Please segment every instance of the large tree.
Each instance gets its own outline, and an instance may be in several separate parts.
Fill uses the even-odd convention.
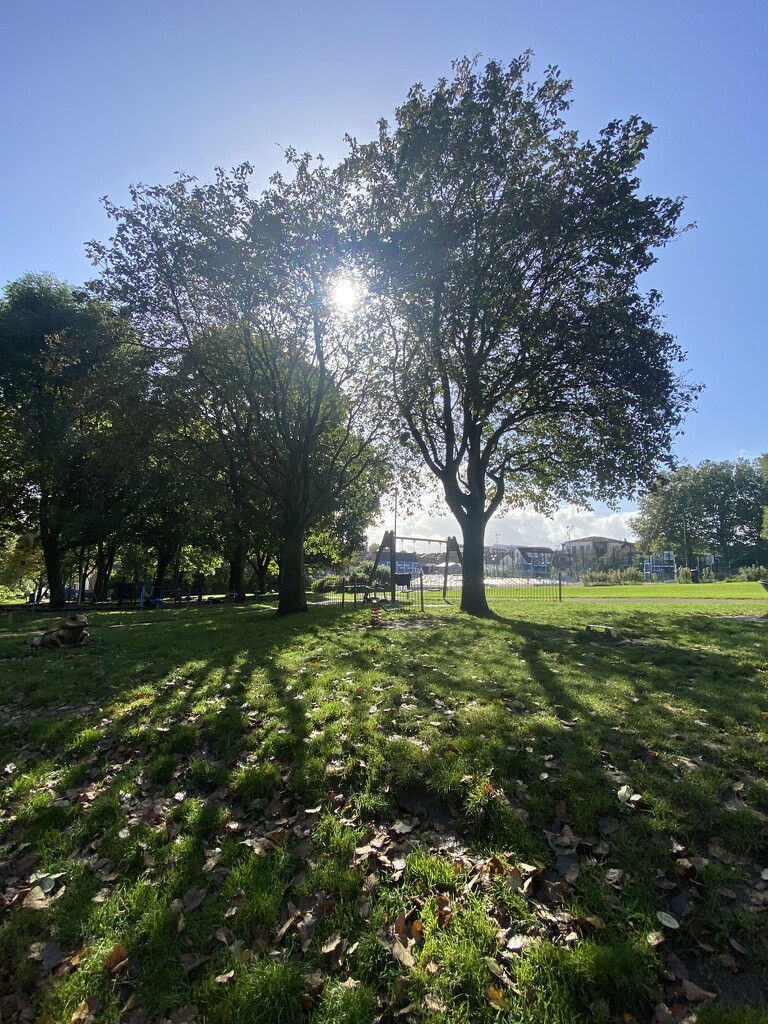
[[[224,450],[229,477],[247,509],[281,538],[279,613],[305,611],[304,544],[308,531],[322,528],[351,494],[368,493],[370,511],[375,509],[382,484],[378,403],[371,400],[371,376],[365,372],[366,346],[358,344],[356,315],[340,316],[333,302],[333,289],[346,259],[345,187],[338,173],[289,153],[292,177],[273,176],[270,189],[257,199],[249,195],[247,164],[230,174],[219,171],[214,183],[202,186],[181,175],[170,187],[132,188],[132,206],[123,209],[107,203],[108,213],[118,224],[109,246],[92,244],[92,255],[102,269],[103,288],[130,309],[166,371],[183,383],[200,414]]]
[[[107,510],[119,515],[114,468],[116,460],[124,464],[135,450],[126,440],[143,371],[138,349],[125,322],[107,305],[74,292],[68,285],[49,276],[29,274],[7,286],[0,307],[0,420],[3,429],[0,452],[5,507],[16,510],[15,532],[37,532],[44,555],[51,606],[60,607],[64,602],[63,554],[70,549],[99,541],[108,529]]]
[[[763,509],[768,503],[768,485],[761,472],[759,460],[753,462],[741,459],[734,462],[706,460],[697,466],[683,466],[673,473],[659,478],[640,499],[640,511],[631,523],[644,550],[674,550],[678,561],[687,566],[698,555],[712,554],[727,565],[762,560],[768,552],[768,546],[761,539]]]
[[[635,172],[647,148],[652,126],[636,117],[610,123],[595,141],[582,142],[563,123],[571,85],[548,68],[541,84],[528,83],[529,55],[504,66],[492,61],[483,71],[467,59],[457,62],[452,80],[441,80],[430,91],[416,84],[396,114],[394,128],[382,120],[377,140],[363,146],[352,140],[347,172],[360,189],[361,259],[366,260],[372,322],[377,323],[382,359],[406,441],[438,479],[462,531],[464,572],[462,609],[475,615],[488,613],[483,581],[484,526],[504,501],[550,510],[561,500],[615,499],[632,493],[670,456],[672,436],[697,391],[684,383],[677,368],[684,354],[662,325],[657,292],[642,293],[638,278],[655,262],[654,250],[676,235],[682,200],[643,195]]]

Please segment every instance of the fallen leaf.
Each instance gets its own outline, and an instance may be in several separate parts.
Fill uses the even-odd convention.
[[[485,992],[486,999],[491,1006],[498,1011],[506,1011],[511,1008],[511,1004],[509,1000],[505,998],[503,989],[489,985]]]
[[[169,1018],[171,1024],[192,1024],[197,1019],[198,1013],[197,1007],[193,1005],[185,1005],[172,1013]]]
[[[101,1001],[97,997],[92,996],[81,1002],[74,1011],[70,1019],[73,1024],[92,1024],[95,1020],[96,1015],[101,1008]]]
[[[675,929],[679,929],[679,923],[675,917],[665,912],[661,911],[656,914],[657,918],[664,927]]]
[[[442,998],[428,993],[425,996],[425,1005],[431,1012],[442,1013],[446,1010],[446,1005]]]
[[[188,889],[183,898],[183,904],[185,908],[190,911],[199,907],[205,899],[207,895],[207,889],[199,889],[193,886]]]
[[[24,908],[30,910],[41,910],[47,908],[50,902],[42,888],[38,884],[29,890],[23,901]]]
[[[108,972],[115,972],[119,967],[125,963],[128,958],[128,951],[121,945],[115,944],[109,954],[105,963],[105,967]]]
[[[60,946],[56,943],[48,943],[36,942],[31,944],[27,958],[40,963],[44,970],[49,971],[58,965],[63,960],[63,954]]]
[[[683,980],[682,985],[683,991],[686,998],[690,1003],[700,1003],[715,999],[717,994],[708,992],[688,980]]]
[[[228,971],[215,977],[215,982],[219,984],[225,984],[232,980],[234,976],[234,968]]]
[[[391,951],[394,958],[404,966],[411,969],[415,964],[415,959],[408,946],[403,944],[397,937],[392,946]]]
[[[632,796],[632,790],[630,786],[624,785],[618,790],[617,794],[618,798],[621,802],[625,804],[629,802]]]

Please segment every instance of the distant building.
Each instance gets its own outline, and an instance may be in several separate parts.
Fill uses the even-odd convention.
[[[571,539],[563,542],[563,568],[578,573],[592,569],[626,568],[630,566],[637,549],[632,542],[599,536],[591,536],[583,538]]]
[[[511,553],[513,560],[513,568],[525,575],[542,576],[547,576],[552,572],[555,555],[554,549],[542,546],[527,546],[519,545],[511,548]]]

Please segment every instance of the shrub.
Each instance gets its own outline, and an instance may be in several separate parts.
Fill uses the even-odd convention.
[[[340,592],[343,586],[344,577],[330,574],[321,578],[312,581],[311,590],[313,593],[334,592]]]
[[[600,571],[591,571],[582,575],[582,582],[588,586],[629,585],[640,584],[644,582],[643,574],[639,569],[629,568],[624,570],[612,569],[608,572]]]
[[[749,566],[741,566],[733,580],[741,582],[756,582],[764,579],[768,579],[768,569],[764,566],[754,564]]]
[[[644,581],[644,576],[642,570],[635,568],[628,568],[622,572],[622,582],[627,585],[631,585],[642,584]]]
[[[603,572],[593,571],[582,574],[582,583],[587,586],[604,586],[609,585],[608,573]]]
[[[691,569],[687,567],[683,566],[678,571],[678,583],[689,584],[693,582],[693,578]]]

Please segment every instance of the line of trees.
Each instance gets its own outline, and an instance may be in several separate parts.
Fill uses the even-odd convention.
[[[118,542],[148,537],[157,549],[158,578],[195,531],[218,536],[240,565],[251,548],[280,547],[280,612],[305,609],[303,560],[308,537],[349,538],[372,518],[394,461],[434,474],[462,531],[464,558],[463,610],[480,616],[488,611],[482,578],[485,524],[504,502],[550,510],[561,500],[628,497],[650,482],[671,458],[672,437],[699,390],[678,372],[684,354],[662,325],[659,293],[641,291],[638,280],[678,229],[682,200],[641,195],[637,169],[648,147],[652,126],[636,117],[610,123],[595,141],[582,141],[564,124],[572,87],[553,67],[535,84],[528,53],[507,66],[463,60],[430,91],[418,84],[370,144],[349,140],[349,156],[335,169],[289,150],[287,175],[275,175],[261,196],[250,195],[248,164],[203,185],[181,174],[168,186],[134,186],[126,207],[104,201],[115,231],[108,243],[91,242],[88,250],[101,275],[83,298],[59,289],[74,322],[40,329],[2,379],[0,399],[10,438],[1,455],[11,469],[4,506],[40,532],[52,593],[60,594],[54,554],[75,545],[101,544],[107,564]],[[11,287],[1,311],[4,337],[21,337],[18,291],[43,286],[29,281]],[[363,301],[342,313],[333,300],[334,287],[343,279],[356,282]],[[65,374],[52,338],[75,347]],[[98,390],[86,400],[75,384],[82,377]],[[28,415],[42,392],[48,405],[35,420]]]
[[[698,557],[711,555],[728,570],[747,564],[768,564],[768,523],[764,524],[765,509],[768,505],[768,456],[757,460],[703,461],[697,466],[683,466],[674,472],[660,477],[641,499],[639,512],[631,522],[632,529],[639,535],[638,545],[645,551],[673,550],[679,565],[692,566]]]

